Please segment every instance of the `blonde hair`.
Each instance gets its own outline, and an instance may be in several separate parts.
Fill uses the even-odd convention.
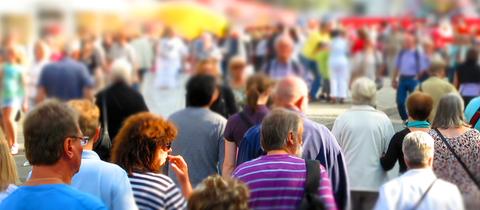
[[[0,141],[0,191],[4,191],[8,186],[10,184],[17,184],[19,180],[18,173],[16,167],[15,162],[11,154],[10,155],[10,150],[8,146],[6,141],[2,138]]]
[[[402,148],[404,154],[406,162],[407,160],[411,165],[418,166],[427,166],[428,158],[433,158],[434,154],[434,141],[432,137],[428,133],[420,131],[415,131],[406,135],[403,141]]]
[[[231,178],[223,178],[218,175],[208,177],[194,190],[189,199],[188,204],[188,209],[191,210],[248,210],[249,191],[246,185],[239,181],[235,179]]]
[[[84,135],[90,137],[91,140],[95,135],[98,127],[99,127],[99,123],[100,111],[98,107],[90,101],[85,99],[81,100],[72,100],[68,102],[68,105],[79,114],[79,124],[80,128]]]
[[[374,82],[370,79],[366,77],[362,77],[355,80],[352,85],[352,100],[353,104],[358,105],[369,105],[374,106],[376,101],[376,86]]]

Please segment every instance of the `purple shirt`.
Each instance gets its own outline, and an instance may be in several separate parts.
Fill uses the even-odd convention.
[[[243,138],[246,131],[251,127],[255,125],[260,124],[264,117],[268,114],[269,110],[265,105],[258,106],[256,111],[253,110],[253,108],[247,105],[243,112],[246,118],[247,122],[241,117],[241,112],[233,115],[228,119],[225,130],[224,134],[224,138],[228,141],[233,142],[238,146]]]
[[[306,169],[305,160],[285,153],[280,155],[266,155],[242,164],[233,172],[233,176],[243,182],[249,187],[251,195],[250,194],[249,206],[253,209],[297,209],[303,197],[306,178]],[[326,209],[333,210],[337,209],[333,194],[329,177],[324,167],[320,164],[320,175],[321,179],[318,191],[318,195],[325,205]]]
[[[421,72],[426,70],[430,64],[428,58],[422,53],[417,50],[404,50],[399,53],[397,57],[396,64],[396,68],[398,68],[401,76],[416,76]]]

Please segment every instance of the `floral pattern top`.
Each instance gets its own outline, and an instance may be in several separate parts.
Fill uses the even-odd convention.
[[[480,191],[473,181],[462,166],[457,160],[453,154],[448,148],[435,130],[430,130],[429,133],[434,139],[434,148],[435,152],[434,154],[433,169],[438,178],[440,178],[450,182],[456,185],[462,193],[467,207],[473,202],[478,203],[480,199]],[[478,181],[480,178],[480,132],[474,129],[469,129],[468,131],[459,136],[451,138],[445,138],[457,154],[465,164]]]

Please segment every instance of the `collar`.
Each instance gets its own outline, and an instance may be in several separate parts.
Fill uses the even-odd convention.
[[[82,159],[93,159],[100,160],[100,159],[97,153],[91,150],[83,150],[82,155]]]
[[[373,107],[369,105],[352,105],[351,109],[354,110],[360,110],[371,111],[375,111],[377,110]]]
[[[429,176],[435,178],[437,177],[431,168],[420,168],[418,169],[410,169],[405,172],[402,176]]]

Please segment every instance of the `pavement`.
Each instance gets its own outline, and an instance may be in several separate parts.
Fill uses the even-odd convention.
[[[181,76],[178,78],[179,82],[178,88],[172,90],[155,88],[153,82],[155,77],[148,72],[141,87],[141,91],[151,112],[158,114],[166,118],[175,112],[185,107],[185,91],[183,88],[187,78],[186,76]],[[348,110],[352,106],[351,102],[347,99],[344,104],[332,104],[325,102],[314,102],[310,103],[309,108],[306,114],[309,118],[326,126],[331,129],[337,116]],[[389,86],[390,82],[387,78],[384,83],[384,87],[377,92],[377,109],[378,109],[386,113],[392,121],[393,124],[396,131],[403,129],[402,121],[401,121],[396,109],[395,96],[395,90]],[[19,141],[20,149],[19,154],[14,156],[19,174],[22,182],[25,181],[27,175],[31,168],[27,163],[24,151],[23,136],[21,126],[19,126]]]

